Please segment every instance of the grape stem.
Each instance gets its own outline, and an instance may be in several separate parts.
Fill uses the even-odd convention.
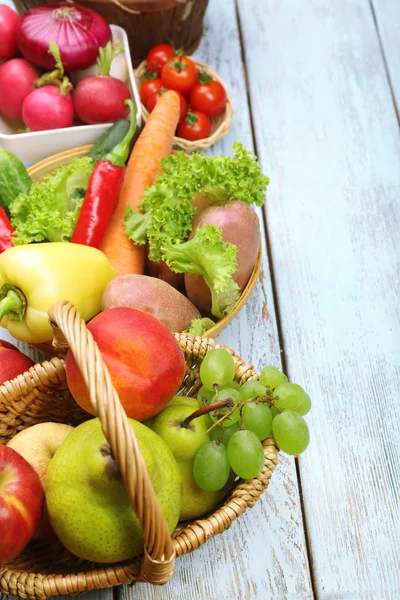
[[[240,415],[242,415],[242,409],[246,404],[250,402],[257,403],[262,403],[262,402],[266,403],[270,406],[273,405],[273,400],[271,403],[271,399],[262,397],[261,396],[257,398],[252,398],[248,400],[242,402],[238,402],[232,409],[226,413],[209,428],[206,433],[210,433],[213,429],[219,425],[226,419],[232,415],[235,410],[240,410]],[[279,413],[282,410],[277,409]],[[243,421],[242,424],[243,426]]]
[[[223,400],[222,400],[209,404],[198,409],[188,416],[184,420],[181,425],[182,428],[187,428],[191,421],[196,418],[209,413],[220,408],[229,407],[233,406],[233,398],[228,398]]]

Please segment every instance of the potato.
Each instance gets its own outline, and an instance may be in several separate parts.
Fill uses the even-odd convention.
[[[234,280],[238,285],[242,293],[252,273],[258,254],[261,236],[259,219],[252,207],[243,201],[233,200],[222,204],[213,206],[203,211],[199,216],[195,217],[192,231],[189,237],[193,237],[197,228],[200,228],[208,224],[221,228],[223,240],[235,244],[237,248],[237,269],[233,276]],[[197,307],[203,315],[210,314],[211,308],[211,295],[207,285],[201,276],[186,274],[184,278],[186,291],[189,298]]]
[[[176,273],[169,268],[166,263],[162,260],[156,262],[150,260],[147,256],[146,265],[147,271],[150,276],[158,278],[166,282],[176,289],[184,291],[184,277],[182,273]]]
[[[115,307],[126,306],[139,309],[151,314],[160,321],[173,332],[180,332],[190,326],[192,320],[202,317],[197,308],[182,294],[166,282],[159,279],[143,275],[129,274],[115,277],[107,285],[103,293],[101,305],[103,311]]]

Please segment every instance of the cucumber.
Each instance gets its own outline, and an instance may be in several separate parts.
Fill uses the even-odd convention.
[[[9,208],[11,204],[20,193],[27,193],[29,190],[32,183],[31,179],[26,170],[23,164],[15,155],[8,151],[0,148],[0,204],[9,216]]]
[[[128,131],[130,123],[129,119],[120,119],[113,124],[98,140],[92,147],[87,155],[93,160],[94,164],[114,148],[125,136]]]

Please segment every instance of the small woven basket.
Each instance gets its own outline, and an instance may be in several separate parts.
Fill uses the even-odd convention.
[[[212,127],[210,136],[201,140],[191,141],[175,136],[174,139],[174,147],[181,149],[188,153],[204,150],[214,144],[227,134],[234,111],[232,100],[227,87],[225,83],[217,73],[208,65],[199,61],[192,59],[195,63],[198,70],[210,76],[221,83],[225,89],[227,94],[227,102],[224,111],[220,114],[211,118]],[[138,89],[146,79],[147,69],[147,62],[143,61],[135,71],[135,77]],[[145,123],[147,121],[149,114],[142,102],[142,116]]]
[[[229,496],[208,517],[189,523],[180,523],[171,537],[149,477],[144,460],[99,350],[90,332],[72,304],[61,300],[50,309],[49,315],[54,335],[53,343],[59,350],[60,356],[33,367],[15,379],[0,386],[0,443],[5,444],[18,432],[32,425],[47,421],[62,422],[76,425],[92,417],[80,409],[71,396],[66,383],[65,362],[61,356],[71,348],[90,392],[90,401],[102,425],[103,431],[119,464],[130,498],[133,509],[137,516],[144,535],[145,545],[143,556],[123,563],[109,564],[90,563],[70,554],[59,542],[51,545],[32,541],[19,557],[9,564],[0,567],[0,592],[33,600],[49,598],[56,595],[72,595],[131,582],[143,581],[156,585],[164,585],[173,574],[175,558],[197,549],[213,536],[223,532],[246,508],[254,505],[268,485],[277,461],[278,450],[272,437],[264,442],[264,468],[257,478],[247,481],[237,480]],[[175,334],[185,356],[186,368],[180,394],[195,396],[200,386],[199,369],[202,359],[215,346],[212,339],[199,338],[184,334]],[[229,349],[235,361],[235,380],[242,383],[250,379],[258,379],[252,364],[246,364]]]

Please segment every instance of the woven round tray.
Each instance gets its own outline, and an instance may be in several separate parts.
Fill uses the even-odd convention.
[[[229,496],[208,517],[189,523],[180,523],[171,537],[149,478],[145,463],[99,350],[85,324],[72,304],[61,300],[50,309],[49,314],[54,336],[54,343],[62,354],[70,347],[82,372],[90,393],[90,401],[101,422],[103,431],[117,460],[130,496],[132,507],[137,516],[144,535],[145,546],[143,556],[123,563],[109,564],[90,563],[71,555],[59,542],[51,545],[32,541],[19,557],[9,564],[0,567],[0,590],[6,594],[32,599],[43,599],[58,595],[73,595],[95,589],[107,588],[129,582],[143,581],[156,585],[165,584],[173,574],[175,558],[197,549],[213,536],[223,532],[246,508],[254,505],[267,486],[277,463],[278,450],[272,437],[264,442],[264,468],[258,477],[247,481],[237,480]],[[62,422],[76,425],[92,417],[81,410],[70,395],[66,382],[64,359],[60,356],[33,367],[15,379],[0,386],[0,443],[5,444],[18,432],[37,423],[49,421]],[[206,353],[215,347],[213,339],[199,338],[184,334],[175,334],[184,353],[186,364],[185,375],[179,394],[196,396],[200,386],[199,367]],[[251,363],[247,364],[228,349],[236,362],[235,380],[241,383],[258,377]]]
[[[70,163],[73,158],[83,156],[89,152],[91,145],[85,145],[62,152],[51,156],[35,164],[28,168],[28,173],[34,182],[42,180],[44,176],[60,166]],[[241,294],[239,299],[232,309],[229,314],[219,321],[211,328],[204,335],[215,339],[228,325],[235,317],[245,305],[249,298],[257,281],[260,272],[262,253],[261,242],[260,247],[255,265],[253,271],[245,288]],[[48,354],[50,349],[46,345],[42,345],[41,350]]]
[[[205,73],[221,83],[225,89],[227,94],[227,101],[225,109],[221,114],[211,118],[212,127],[210,136],[201,140],[195,141],[191,141],[175,136],[174,138],[174,147],[181,149],[189,153],[206,149],[215,143],[227,134],[234,111],[232,101],[227,86],[218,74],[208,65],[199,61],[192,59],[195,63],[198,70]],[[147,66],[147,61],[142,61],[135,71],[135,78],[139,90],[141,85],[146,80]],[[149,114],[143,103],[141,103],[142,109],[142,116],[145,123]]]

